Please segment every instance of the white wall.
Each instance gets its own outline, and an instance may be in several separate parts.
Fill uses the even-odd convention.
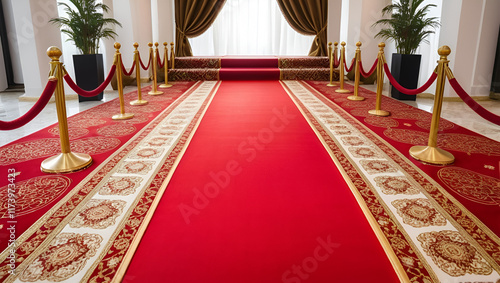
[[[370,68],[377,56],[378,52],[378,44],[382,41],[379,39],[375,39],[374,36],[381,28],[372,26],[374,22],[381,18],[382,14],[381,13],[382,8],[391,2],[391,0],[343,0],[342,5],[340,41],[346,41],[346,61],[350,61],[354,56],[356,48],[356,44],[359,40],[362,44],[361,48],[362,52],[362,58],[365,68]]]
[[[170,43],[175,41],[175,32],[174,9],[174,0],[151,0],[152,27],[152,31],[153,41],[159,42],[161,47],[163,42],[167,42],[170,50]]]
[[[491,83],[495,52],[496,48],[500,23],[500,17],[498,17],[498,11],[500,11],[500,1],[496,0],[443,0],[443,11],[442,18],[443,22],[442,31],[440,35],[440,45],[449,45],[453,53],[449,56],[450,66],[457,80],[468,93],[472,96],[488,96]],[[445,91],[445,96],[456,96],[455,92],[448,85]]]
[[[328,20],[327,37],[327,41],[330,42],[334,43],[335,42],[339,42],[340,35],[341,19],[342,4],[342,0],[328,0]]]
[[[47,81],[50,60],[46,54],[47,48],[53,45],[57,46],[61,46],[61,41],[59,29],[55,26],[48,23],[49,19],[57,16],[56,0],[41,0],[37,1],[31,0],[17,0],[12,2],[12,9],[14,17],[15,29],[17,36],[17,48],[22,55],[20,59],[24,81],[25,89],[25,93],[24,97],[39,97]]]

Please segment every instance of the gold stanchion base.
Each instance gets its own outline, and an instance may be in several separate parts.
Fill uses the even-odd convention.
[[[452,154],[446,151],[436,147],[424,146],[414,146],[410,148],[409,152],[412,157],[420,161],[427,163],[441,165],[445,165],[453,163],[455,159]]]
[[[164,93],[161,91],[151,91],[147,93],[150,95],[160,95]]]
[[[351,93],[351,91],[346,89],[336,89],[335,92],[340,93]]]
[[[50,157],[44,160],[41,164],[41,171],[47,173],[68,173],[77,171],[82,170],[88,167],[92,164],[92,159],[90,155],[82,153],[71,153],[61,153],[58,155]]]
[[[130,105],[134,105],[136,106],[140,105],[144,105],[148,104],[148,101],[144,100],[133,100],[135,101],[131,101],[130,104]]]
[[[378,110],[374,109],[373,110],[369,110],[368,113],[372,115],[379,116],[383,117],[391,115],[389,111],[382,110]]]
[[[354,101],[362,101],[366,98],[360,96],[352,95],[350,96],[348,96],[347,99]]]
[[[335,83],[334,83],[329,83],[326,85],[330,87],[337,86],[339,85]]]
[[[174,86],[170,84],[162,84],[158,86],[161,88],[168,88]]]
[[[112,116],[112,119],[115,120],[123,120],[130,119],[134,117],[134,114],[130,113],[126,113],[122,114],[117,114]]]

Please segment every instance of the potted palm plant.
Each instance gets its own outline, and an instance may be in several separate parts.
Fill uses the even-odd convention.
[[[61,32],[69,36],[69,41],[73,41],[76,47],[82,53],[73,55],[76,80],[77,85],[83,89],[88,90],[94,89],[101,84],[104,80],[103,58],[102,54],[98,54],[100,39],[114,39],[118,34],[111,28],[115,25],[122,26],[119,22],[112,18],[105,18],[103,13],[109,11],[109,7],[105,4],[99,3],[95,0],[68,0],[72,5],[65,3],[58,3],[61,7],[63,5],[68,17],[60,17],[51,19],[50,22],[61,27]],[[103,97],[102,93],[97,96],[89,98],[79,96],[79,101],[94,100],[101,100]]]
[[[421,55],[415,53],[417,49],[422,42],[428,42],[426,38],[430,34],[434,33],[434,29],[441,25],[436,17],[427,17],[429,10],[437,5],[432,4],[422,5],[425,0],[400,0],[384,7],[382,10],[382,16],[390,15],[390,17],[381,19],[374,23],[374,26],[379,25],[385,26],[374,36],[387,40],[394,40],[396,46],[397,52],[392,55],[391,72],[398,83],[407,88],[417,88],[420,67]],[[391,93],[392,97],[402,100],[415,100],[417,96],[402,94],[392,86]]]

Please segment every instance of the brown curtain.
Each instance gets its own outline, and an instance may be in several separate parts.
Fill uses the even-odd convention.
[[[187,37],[193,37],[201,35],[204,32],[210,27],[223,7],[226,0],[175,0],[175,11],[176,33],[176,45],[175,52],[177,57],[188,56],[192,56],[192,50]]]
[[[327,27],[328,5],[328,0],[277,0],[280,8],[285,18],[292,27],[293,29],[302,34],[309,35],[315,35],[313,43],[309,52],[309,56],[327,56]]]

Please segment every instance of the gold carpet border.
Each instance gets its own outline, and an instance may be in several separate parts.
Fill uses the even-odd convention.
[[[419,257],[424,263],[429,260],[424,258],[420,252],[421,248],[412,244],[417,242],[416,236],[422,233],[427,230],[418,229],[412,233],[413,237],[409,236],[406,232],[406,228],[413,230],[413,227],[412,227],[406,223],[404,224],[409,227],[405,228],[399,219],[395,217],[390,208],[385,205],[385,202],[394,200],[385,193],[386,197],[381,197],[378,193],[378,191],[373,187],[376,181],[367,179],[368,175],[372,175],[367,172],[363,174],[359,167],[355,166],[358,163],[354,159],[363,159],[367,160],[366,157],[362,157],[356,156],[352,153],[348,154],[343,148],[352,147],[352,145],[344,145],[340,144],[340,139],[333,136],[333,132],[324,125],[318,115],[322,113],[318,113],[312,116],[328,135],[330,135],[333,141],[337,144],[337,148],[341,149],[343,155],[348,159],[352,166],[356,169],[358,176],[363,177],[364,182],[370,185],[373,194],[374,193],[386,212],[390,215],[390,217],[398,227],[398,230],[403,233],[408,243],[412,247],[413,251],[419,253]],[[489,258],[492,256],[485,251],[489,248],[484,248],[472,237],[469,234],[464,228],[456,222],[457,220],[446,212],[444,209],[439,209],[439,212],[447,216],[446,218],[448,222],[454,228],[453,230],[459,231],[460,235],[464,237],[469,243],[475,247],[478,253],[482,255],[483,259],[498,273],[498,265],[493,258]],[[399,172],[404,174],[409,181],[418,183],[418,180],[405,171],[409,169],[403,169],[396,160],[389,156],[384,153],[384,150],[377,150],[386,157],[376,156],[374,160],[381,159],[391,161],[392,165],[397,165]],[[310,93],[325,106],[328,104],[335,105],[336,108],[342,109],[330,101],[324,98],[319,92],[313,88],[309,86],[309,88],[302,86],[302,88]],[[433,200],[432,196],[424,189],[424,185],[419,183],[420,188],[418,194],[424,195],[426,199],[430,200],[434,203],[433,207],[441,208],[439,204]],[[346,122],[349,123],[352,121],[363,126],[360,122],[356,120],[350,115],[344,111],[344,118],[342,115],[336,114],[340,118]],[[343,134],[346,136],[350,136],[354,135],[359,137],[359,135],[365,136],[364,138],[368,141],[372,143],[368,137],[365,132],[355,129],[360,133],[350,134]],[[437,231],[445,231],[446,229],[450,229],[449,225],[445,225],[444,227],[440,227]],[[436,276],[432,276],[433,268],[428,269],[429,274],[436,280]],[[410,196],[406,196],[397,196],[401,199],[406,199]],[[370,131],[371,132],[367,133],[373,136],[378,137],[377,135]],[[391,146],[390,149],[394,152],[400,153]],[[287,84],[294,84],[301,85],[295,82],[291,82]],[[403,161],[409,162],[403,155]],[[447,276],[449,279],[449,275],[443,274],[441,276]],[[432,261],[428,261],[435,265],[437,264]],[[490,273],[490,277],[496,275],[491,273]],[[357,128],[355,127],[351,122],[351,127]],[[334,114],[336,112],[330,107]],[[378,148],[379,147],[375,143],[374,146]],[[424,264],[425,266],[430,267],[428,264]],[[366,131],[366,126],[362,128]],[[421,172],[417,173],[424,174],[426,173]],[[375,176],[370,178],[375,179]],[[442,273],[442,270],[437,269]],[[364,146],[368,146],[365,143]],[[314,91],[316,95],[313,94]],[[346,116],[348,118],[346,121]],[[320,94],[319,96],[316,94]],[[401,154],[399,157],[401,158]]]
[[[209,100],[202,113],[196,122],[196,123],[187,140],[164,181],[156,195],[147,213],[125,255],[116,273],[111,282],[121,282],[136,251],[156,210],[167,187],[172,177],[184,155],[205,114],[209,107],[222,81],[218,81],[216,85],[212,90]]]
[[[471,212],[459,201],[444,188],[440,184],[421,169],[412,162],[403,154],[392,145],[383,138],[355,118],[347,111],[338,105],[334,102],[324,98],[324,94],[323,94],[315,88],[306,82],[302,81],[301,82],[309,87],[311,91],[313,91],[323,98],[324,102],[326,102],[336,107],[340,111],[351,118],[358,126],[363,128],[364,130],[368,132],[380,142],[392,150],[401,160],[406,162],[409,166],[423,177],[430,183],[434,186],[449,200],[469,217],[470,217],[481,230],[497,244],[500,245],[500,236],[496,234],[478,218]],[[404,172],[405,174],[411,176],[405,170]]]
[[[82,192],[84,185],[99,174],[104,167],[115,158],[119,158],[120,161],[135,150],[134,148],[126,149],[134,142],[136,146],[159,125],[160,120],[165,120],[170,116],[173,110],[178,106],[197,89],[200,87],[201,83],[197,82],[192,86],[148,124],[121,147],[111,155],[78,184],[73,190],[60,201],[39,220],[33,225],[22,235],[23,241],[18,241],[18,248],[28,238],[41,228],[50,217],[73,197],[79,193],[86,195],[70,213],[64,216],[64,221],[58,223],[56,227],[48,233],[44,240],[35,248],[37,252],[32,252],[29,256],[22,260],[22,263],[17,266],[15,270],[24,270],[25,266],[35,257],[41,253],[40,249],[45,249],[64,227],[78,213],[78,209],[85,205],[85,203],[95,195],[96,191],[101,188],[105,180],[102,176],[99,182],[94,186],[90,192]],[[115,170],[116,163],[105,175],[111,175]],[[11,275],[6,282],[14,280]],[[172,147],[178,142],[174,141]],[[8,249],[3,252],[8,254]],[[116,157],[120,154],[123,156]],[[148,183],[147,179],[144,183]],[[156,174],[156,172],[151,175]]]
[[[16,238],[17,247],[30,237],[44,225],[48,218],[50,218],[60,207],[66,203],[84,187],[80,184],[87,183],[91,179],[106,166],[106,164],[114,158],[131,143],[136,141],[137,138],[141,135],[154,123],[161,119],[162,114],[173,109],[180,103],[177,102],[184,97],[184,94],[178,98],[149,123],[140,130],[119,148],[116,150],[97,167],[83,179],[67,194],[42,216],[22,234]],[[7,248],[0,254],[0,264],[4,261],[10,252]],[[200,83],[197,82],[187,90],[184,93],[189,93]],[[149,85],[142,90],[146,90],[150,88]]]
[[[189,96],[194,95],[196,91],[200,90],[206,86],[210,89],[199,108],[196,112],[191,121],[172,146],[170,152],[166,155],[162,162],[163,165],[160,165],[156,167],[155,171],[150,178],[149,184],[144,189],[140,196],[135,199],[134,204],[131,206],[130,211],[134,209],[140,201],[147,198],[146,194],[153,184],[154,180],[158,175],[160,170],[164,167],[168,167],[168,158],[171,154],[175,154],[172,166],[167,169],[168,171],[166,178],[171,176],[170,172],[178,161],[180,157],[179,153],[183,153],[186,140],[183,144],[182,140],[187,132],[189,138],[194,128],[200,120],[208,105],[211,101],[214,94],[214,89],[221,83],[214,81],[207,81],[200,84],[200,86]],[[111,248],[117,241],[116,237],[125,230],[126,222],[122,220],[122,223],[118,229],[116,229],[112,237],[113,240],[108,241],[105,248],[108,252],[108,254],[101,253],[98,258],[87,272],[81,281],[89,281],[93,273],[95,273],[96,269],[103,259],[108,256],[109,253]],[[155,193],[154,199],[156,199],[157,194],[159,193],[165,181],[163,180],[161,185]],[[180,152],[173,153],[173,152],[178,146],[182,146]],[[117,265],[120,267],[124,260],[123,257]],[[151,207],[149,207],[145,217],[141,221],[145,220],[149,212]],[[132,214],[132,213],[127,214],[129,220]],[[141,225],[136,232],[137,233],[142,226],[142,221]],[[136,233],[131,241],[134,241]],[[127,253],[130,246],[128,244],[127,249]],[[159,197],[158,202],[161,200],[161,196]],[[145,231],[147,227],[143,227],[144,231]],[[136,243],[138,246],[140,239]],[[126,262],[127,266],[130,262],[130,261]],[[150,205],[154,204],[154,200],[153,201]],[[181,108],[180,104],[177,108]],[[172,116],[175,113],[171,113]],[[127,270],[123,270],[124,273]]]
[[[392,248],[389,242],[385,236],[377,221],[370,211],[366,203],[354,184],[347,174],[342,165],[331,150],[331,149],[326,143],[322,136],[307,116],[307,114],[303,111],[305,110],[299,103],[298,98],[295,97],[287,85],[282,80],[280,82],[282,86],[296,106],[318,138],[328,153],[347,184],[351,192],[354,196],[364,215],[369,224],[380,243],[384,251],[401,282],[411,282],[399,259]]]

